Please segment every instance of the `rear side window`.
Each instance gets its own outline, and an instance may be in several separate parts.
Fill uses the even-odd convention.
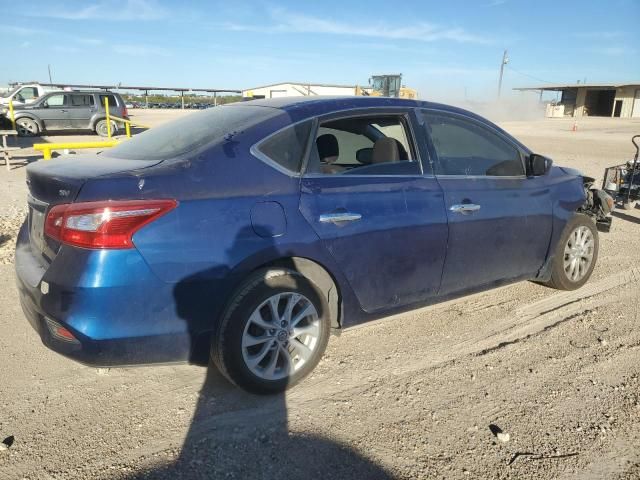
[[[135,136],[131,139],[103,152],[103,156],[135,160],[162,160],[182,155],[209,144],[223,141],[226,135],[230,135],[231,142],[234,135],[259,123],[282,114],[280,110],[262,107],[245,105],[237,106],[228,105],[216,107],[190,114],[178,119],[150,129]]]
[[[94,106],[94,99],[92,95],[70,95],[71,102],[71,106],[81,107],[84,106]]]
[[[471,176],[517,176],[524,175],[524,168],[519,151],[512,145],[488,128],[480,125],[476,122],[454,115],[427,112],[423,112],[427,128],[438,157],[438,161],[435,174],[444,175]]]
[[[119,104],[116,99],[117,98],[113,95],[101,95],[99,96],[100,100],[100,104],[104,107],[105,103],[105,98],[108,98],[108,102],[110,107],[113,106],[118,106]]]
[[[288,127],[269,137],[258,145],[257,149],[260,154],[277,165],[293,173],[299,173],[301,170],[303,157],[305,153],[311,130],[311,122],[307,121]]]

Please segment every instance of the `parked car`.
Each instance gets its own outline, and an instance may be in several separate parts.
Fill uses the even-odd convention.
[[[10,90],[0,96],[0,108],[8,108],[9,102],[13,103],[14,108],[16,108],[23,105],[32,103],[47,93],[54,91],[60,91],[60,88],[44,86],[36,83],[29,84],[19,84]]]
[[[578,289],[589,279],[598,258],[598,223],[606,222],[612,198],[591,188],[591,180],[573,170],[552,165],[551,160],[535,153],[494,124],[467,111],[434,103],[377,97],[321,98],[254,100],[207,109],[154,128],[99,154],[70,156],[28,165],[29,213],[18,237],[15,262],[20,298],[25,315],[48,347],[83,363],[99,366],[194,360],[202,344],[210,344],[212,360],[229,380],[252,393],[280,392],[312,372],[325,350],[330,331],[420,306],[522,280],[532,280],[559,289]]]
[[[35,102],[31,104],[22,106],[15,110],[16,128],[20,136],[35,136],[45,131],[66,130],[92,130],[102,136],[107,136],[107,128],[105,104],[105,98],[109,99],[109,110],[111,115],[122,118],[128,119],[128,112],[123,99],[119,94],[106,91],[59,91],[46,94]],[[117,122],[111,121],[112,133],[117,133],[119,126]]]

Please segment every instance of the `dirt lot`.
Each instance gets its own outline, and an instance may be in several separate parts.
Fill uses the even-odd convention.
[[[599,263],[589,284],[575,292],[558,292],[527,282],[360,326],[332,339],[326,355],[313,376],[282,397],[250,397],[227,385],[214,370],[189,365],[100,370],[81,366],[45,349],[22,315],[16,296],[10,255],[0,267],[0,438],[12,446],[0,449],[0,479],[269,478],[401,478],[640,479],[640,269],[640,210],[615,212],[613,232],[601,235]],[[601,119],[581,120],[577,132],[571,132],[571,121],[553,119],[530,122],[509,122],[501,124],[534,150],[553,157],[557,164],[575,167],[600,178],[604,167],[632,158],[631,134],[640,132],[640,121]],[[25,200],[24,167],[7,172],[0,166],[0,247],[9,253]]]

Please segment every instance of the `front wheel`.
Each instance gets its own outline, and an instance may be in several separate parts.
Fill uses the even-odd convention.
[[[24,137],[30,137],[38,135],[39,131],[38,125],[36,121],[30,118],[19,118],[21,119],[16,120],[16,129],[19,136]]]
[[[598,233],[595,224],[588,216],[581,214],[576,214],[568,223],[556,248],[553,261],[551,279],[545,285],[562,290],[576,290],[585,284],[591,275],[597,260],[599,245]]]
[[[285,270],[262,270],[251,276],[237,291],[220,323],[217,333],[212,340],[211,356],[213,361],[225,377],[238,386],[253,393],[265,394],[281,392],[294,385],[308,375],[318,363],[327,345],[330,331],[329,307],[322,293],[311,281],[296,272]]]

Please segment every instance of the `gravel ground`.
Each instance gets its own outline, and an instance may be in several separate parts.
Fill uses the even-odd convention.
[[[577,292],[559,292],[526,282],[388,318],[345,331],[342,336],[332,338],[325,357],[311,377],[285,395],[274,397],[249,396],[229,386],[214,369],[185,365],[99,370],[81,366],[44,348],[23,317],[16,297],[12,265],[0,265],[0,443],[0,479],[277,478],[398,478],[402,479],[465,478],[569,479],[640,479],[640,317],[637,301],[640,290],[640,209],[616,213],[612,233],[601,235],[601,255],[591,281]],[[600,119],[581,120],[577,133],[571,132],[571,121],[553,119],[528,122],[509,122],[501,124],[536,151],[552,156],[557,164],[579,168],[597,178],[605,167],[632,158],[631,134],[640,130],[639,121]],[[0,263],[11,262],[14,232],[24,214],[24,167],[7,172],[0,168],[0,182],[7,199],[0,209]]]

